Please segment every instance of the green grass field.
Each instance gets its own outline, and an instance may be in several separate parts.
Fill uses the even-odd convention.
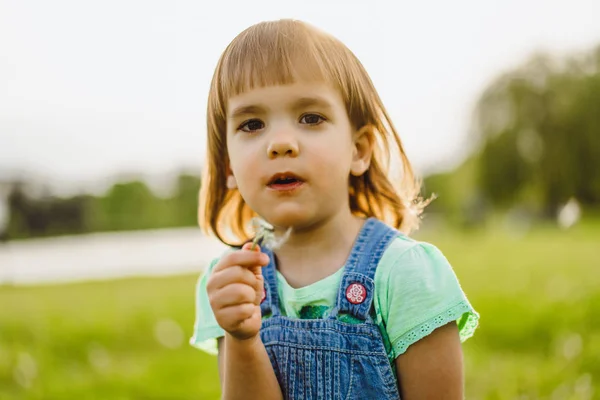
[[[193,326],[195,276],[165,278],[138,279],[37,287],[0,287],[0,399],[218,399],[219,385],[215,359],[187,345]],[[433,242],[444,252],[452,264],[470,301],[481,315],[480,326],[474,337],[465,343],[467,399],[600,399],[600,220],[594,219],[565,232],[554,228],[538,228],[523,236],[512,236],[502,229],[469,232],[441,231],[420,235],[421,239]]]

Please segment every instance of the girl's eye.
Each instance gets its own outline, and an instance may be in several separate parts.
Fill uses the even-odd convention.
[[[246,132],[253,132],[264,128],[264,123],[261,121],[257,119],[253,119],[245,122],[237,129]]]
[[[307,114],[303,116],[302,116],[300,120],[300,123],[312,125],[317,125],[326,120],[325,119],[325,118],[319,115],[315,114]]]

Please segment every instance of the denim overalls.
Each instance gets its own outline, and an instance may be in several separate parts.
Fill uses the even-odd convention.
[[[322,319],[293,319],[281,315],[278,296],[274,255],[271,251],[264,249],[272,262],[262,269],[265,281],[265,294],[261,304],[263,319],[260,333],[285,399],[400,399],[397,383],[386,352],[382,335],[371,315],[374,295],[374,277],[376,268],[386,248],[399,233],[376,219],[370,218],[364,224],[346,262],[335,306],[329,314]],[[361,323],[345,323],[337,319],[346,313]]]

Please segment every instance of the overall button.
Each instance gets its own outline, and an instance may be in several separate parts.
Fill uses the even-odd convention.
[[[348,301],[353,304],[360,304],[364,302],[366,298],[367,292],[366,288],[362,284],[358,283],[351,283],[347,288],[345,293]]]

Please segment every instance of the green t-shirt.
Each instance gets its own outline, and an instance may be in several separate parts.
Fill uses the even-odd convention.
[[[445,257],[435,246],[400,235],[387,248],[378,264],[374,279],[375,287],[374,307],[376,315],[376,321],[383,332],[387,333],[386,346],[390,362],[406,351],[409,346],[428,335],[435,329],[453,321],[457,322],[462,342],[472,336],[478,324],[479,315],[473,308],[466,297],[452,268]],[[340,268],[336,273],[305,287],[292,288],[281,274],[277,271],[277,283],[282,315],[290,317],[307,319],[318,318],[330,309],[334,307],[344,269]],[[207,278],[218,260],[214,260],[204,275],[200,277],[197,287],[196,298],[196,319],[193,336],[189,342],[194,346],[214,355],[217,351],[216,339],[224,335],[223,329],[217,324],[208,300],[206,289]]]

